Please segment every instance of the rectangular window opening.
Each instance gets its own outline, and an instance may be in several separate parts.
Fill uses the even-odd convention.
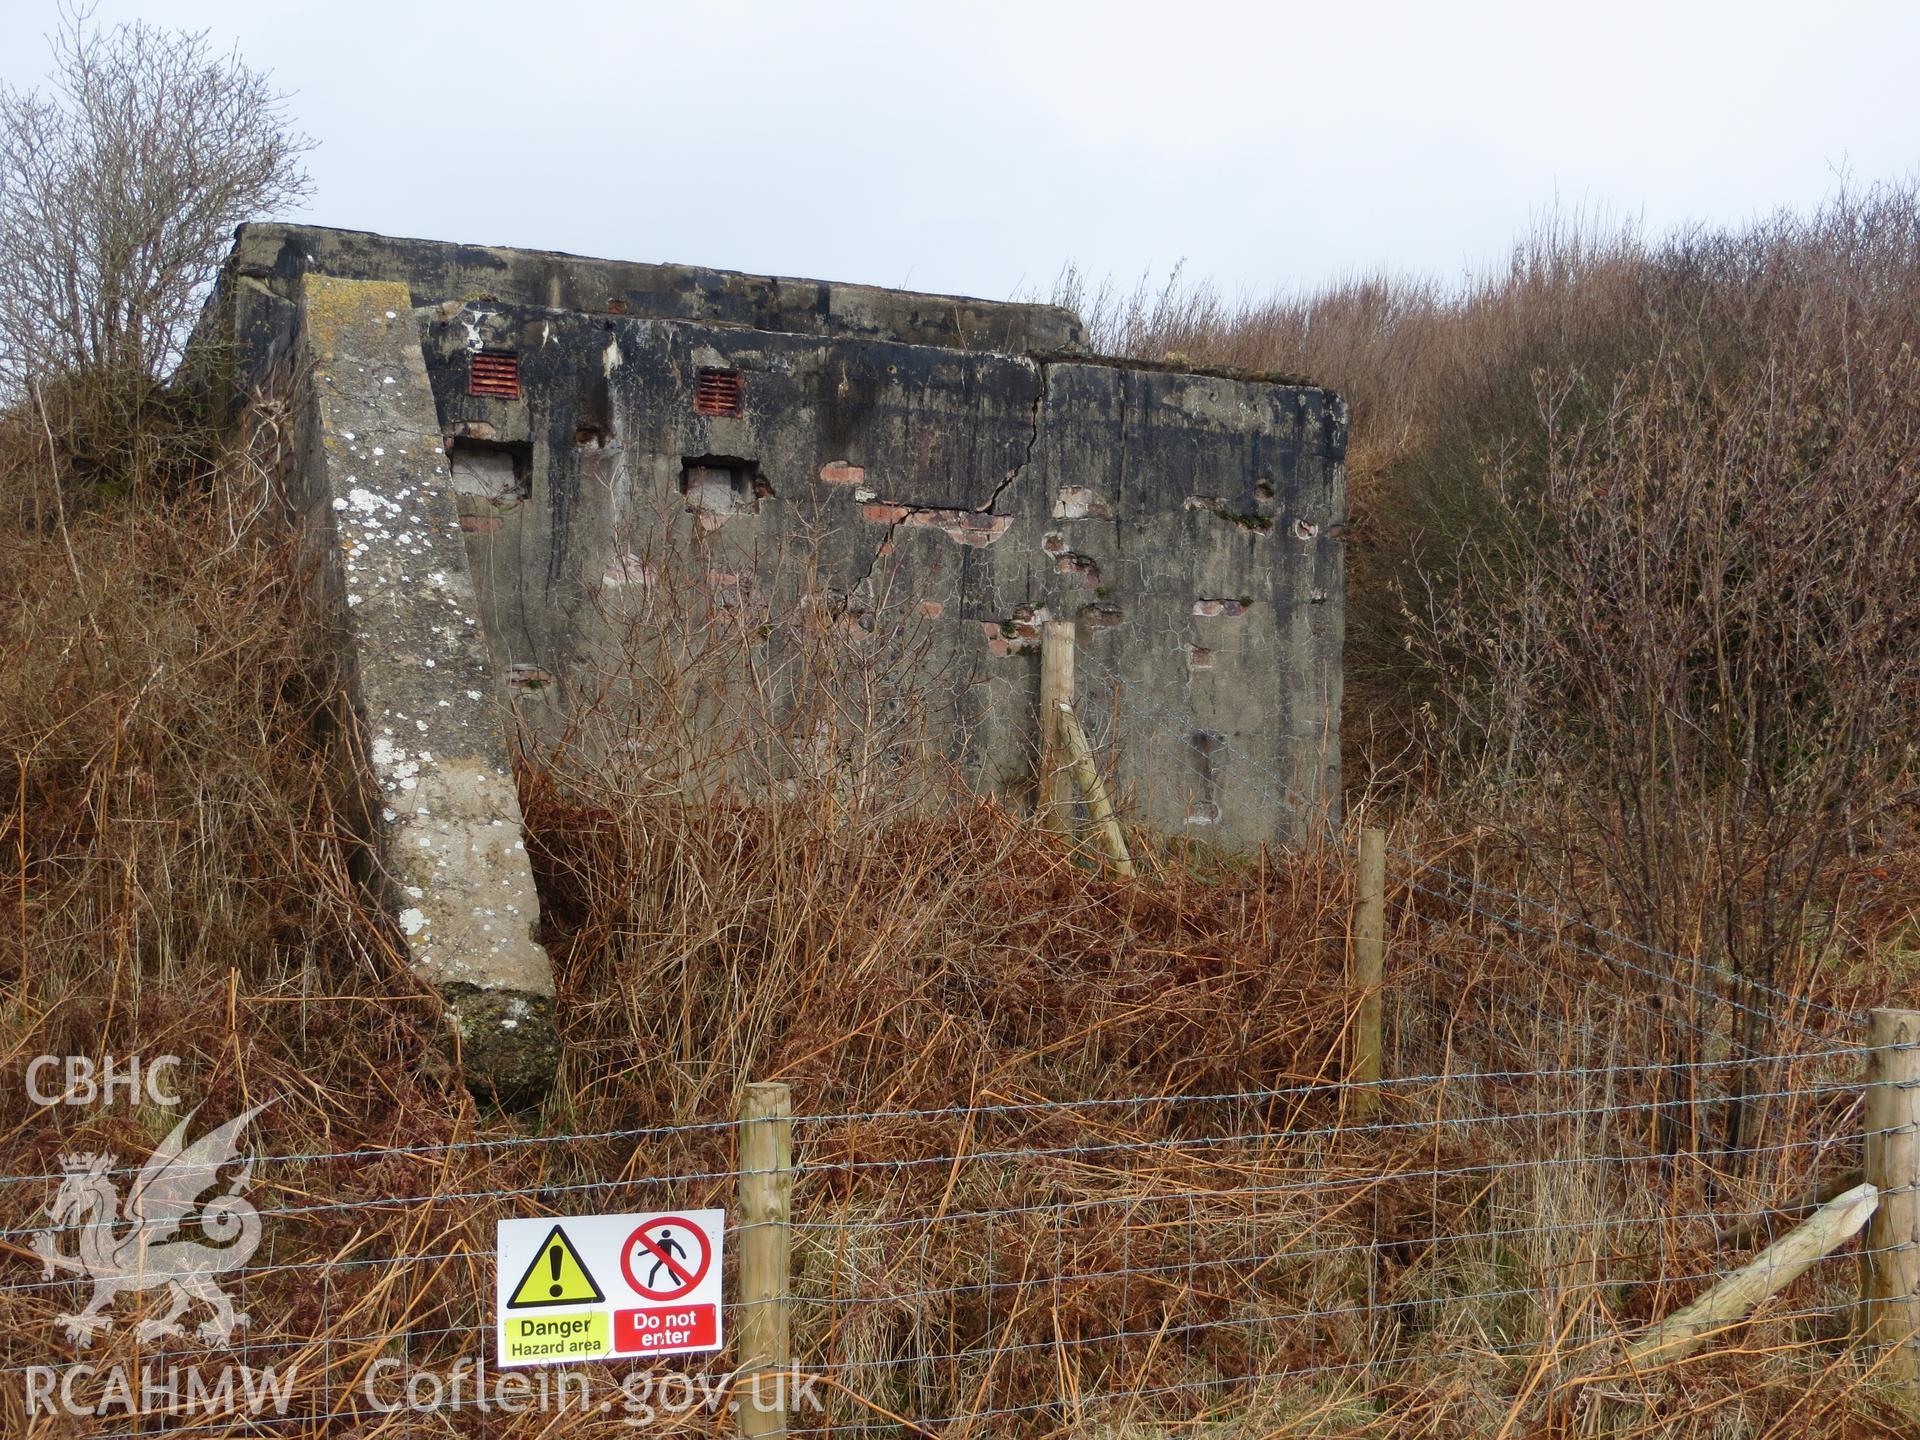
[[[721,515],[758,511],[760,500],[773,495],[772,487],[761,474],[757,462],[737,457],[709,455],[683,458],[680,488],[690,511]]]
[[[508,506],[530,498],[532,489],[532,450],[529,444],[506,444],[461,438],[455,440],[447,450],[455,495],[490,502],[495,506]]]

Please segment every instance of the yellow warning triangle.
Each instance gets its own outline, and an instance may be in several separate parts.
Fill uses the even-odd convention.
[[[541,1243],[507,1302],[506,1308],[515,1309],[601,1302],[604,1295],[561,1226],[556,1224]]]

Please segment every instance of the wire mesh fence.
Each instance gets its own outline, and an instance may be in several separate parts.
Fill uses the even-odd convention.
[[[792,1433],[1054,1434],[1338,1406],[1385,1386],[1411,1396],[1439,1379],[1499,1394],[1541,1366],[1568,1376],[1620,1369],[1619,1342],[1689,1301],[1799,1216],[1803,1194],[1858,1160],[1861,1046],[1824,1046],[1756,1057],[1495,1069],[1458,1067],[1459,996],[1437,994],[1422,966],[1403,966],[1391,986],[1407,1059],[1423,1042],[1446,1063],[1379,1081],[1375,1119],[1353,1121],[1356,1087],[1331,1074],[1242,1091],[1067,1099],[982,1096],[953,1107],[795,1116],[788,1312]],[[577,1427],[633,1421],[695,1433],[726,1424],[745,1302],[728,1281],[725,1347],[710,1357],[493,1374],[495,1221],[508,1217],[727,1208],[729,1253],[741,1238],[737,1124],[729,1117],[668,1126],[254,1158],[247,1178],[261,1243],[243,1268],[213,1275],[244,1319],[223,1345],[191,1330],[210,1310],[186,1310],[187,1334],[141,1336],[130,1302],[105,1308],[99,1334],[83,1333],[95,1273],[31,1273],[40,1245],[71,1255],[140,1231],[126,1205],[140,1167],[71,1158],[61,1172],[0,1178],[13,1266],[3,1403],[87,1415],[84,1434],[402,1434],[423,1416],[569,1415]],[[1859,1246],[1809,1273],[1773,1302],[1746,1342],[1796,1352],[1806,1367],[1857,1363],[1847,1317],[1858,1294]],[[1713,1121],[1736,1098],[1766,1118],[1730,1149]],[[182,1231],[156,1223],[145,1266],[165,1273]],[[138,1313],[150,1322],[170,1311],[164,1284],[146,1291]]]
[[[199,1260],[207,1285],[169,1293],[198,1216],[144,1217],[135,1202],[144,1157],[68,1156],[56,1170],[0,1177],[0,1240],[12,1257],[0,1330],[0,1420],[10,1434],[58,1421],[91,1436],[521,1434],[623,1434],[636,1422],[667,1433],[713,1433],[737,1414],[743,1321],[769,1303],[785,1312],[788,1433],[1112,1435],[1206,1421],[1266,1430],[1299,1415],[1584,1394],[1638,1383],[1623,1341],[1648,1331],[1794,1225],[1862,1160],[1863,1016],[1666,950],[1445,864],[1397,850],[1384,993],[1385,1079],[1356,1083],[1344,1032],[1289,1046],[1293,1068],[1255,1086],[1094,1095],[976,1093],[952,1107],[818,1109],[794,1117],[789,1269],[774,1297],[744,1296],[731,1272],[722,1304],[726,1345],[708,1356],[496,1372],[496,1222],[523,1217],[726,1209],[730,1255],[746,1236],[738,1192],[764,1173],[742,1165],[738,1118],[259,1155],[218,1183],[242,1186],[259,1238],[241,1266]],[[1739,1341],[1803,1376],[1875,1366],[1853,1323],[1863,1263],[1912,1241],[1865,1238],[1817,1265],[1767,1302]],[[1139,705],[1119,678],[1088,654],[1085,677],[1137,772],[1170,784],[1259,785],[1312,813],[1289,779],[1222,736],[1206,737],[1204,770],[1155,762],[1197,748],[1190,719]],[[1343,862],[1349,835],[1314,815],[1311,840]],[[1332,935],[1323,964],[1338,971],[1347,937]]]

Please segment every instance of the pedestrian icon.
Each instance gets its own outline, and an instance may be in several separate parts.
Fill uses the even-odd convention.
[[[600,1303],[605,1296],[561,1226],[556,1224],[541,1243],[506,1304],[507,1310]]]
[[[690,1280],[684,1269],[673,1264],[675,1258],[685,1261],[685,1250],[674,1238],[671,1228],[664,1227],[652,1237],[653,1249],[657,1257],[649,1271],[645,1286],[649,1291],[663,1288],[658,1283],[659,1273],[663,1268],[669,1272],[671,1284],[686,1284]]]

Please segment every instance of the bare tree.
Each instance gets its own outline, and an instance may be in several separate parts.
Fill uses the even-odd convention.
[[[308,185],[300,160],[313,143],[289,127],[283,94],[233,54],[213,53],[205,33],[168,30],[137,21],[104,29],[94,23],[90,6],[62,7],[60,28],[49,38],[54,64],[45,90],[0,87],[0,398],[18,394],[35,378],[97,370],[161,377],[172,369],[236,225],[305,195]]]

